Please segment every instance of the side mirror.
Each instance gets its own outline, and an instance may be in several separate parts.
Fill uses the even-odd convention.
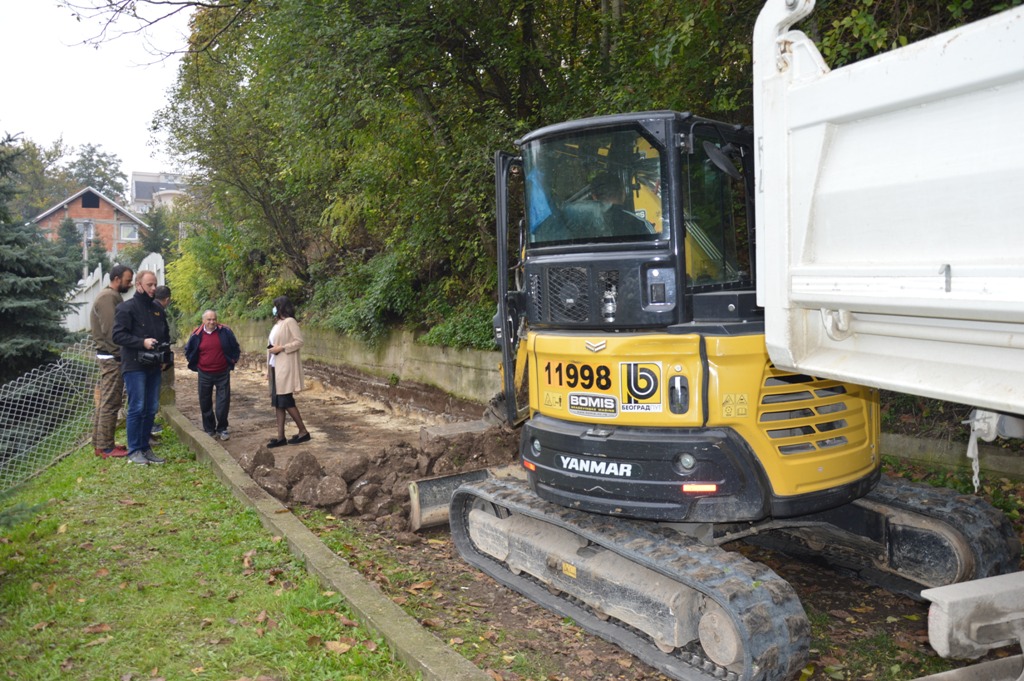
[[[730,177],[736,180],[742,180],[742,176],[727,154],[735,149],[731,144],[727,144],[722,148],[718,147],[710,141],[706,139],[703,143],[704,152],[715,166]]]

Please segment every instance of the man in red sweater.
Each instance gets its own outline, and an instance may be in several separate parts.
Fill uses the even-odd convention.
[[[235,336],[229,327],[219,324],[215,310],[206,310],[202,317],[203,324],[193,331],[185,347],[185,354],[189,369],[198,372],[198,399],[205,432],[212,437],[228,441],[228,415],[230,404],[230,374],[240,357],[240,347]],[[216,391],[216,399],[214,404],[214,391]]]

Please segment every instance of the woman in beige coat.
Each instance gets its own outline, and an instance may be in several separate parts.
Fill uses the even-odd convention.
[[[304,387],[302,364],[300,350],[304,343],[299,326],[294,317],[294,308],[287,296],[280,296],[274,300],[273,314],[276,322],[269,335],[268,348],[268,374],[271,402],[276,410],[277,438],[269,441],[266,447],[271,448],[310,441],[311,437],[304,424],[294,399],[294,393],[300,392]],[[291,416],[299,430],[297,434],[286,440],[285,435],[286,414]]]

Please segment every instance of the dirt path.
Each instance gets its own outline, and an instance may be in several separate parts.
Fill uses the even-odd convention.
[[[342,553],[350,563],[437,634],[490,672],[497,681],[592,679],[630,681],[666,678],[617,648],[538,607],[467,566],[453,549],[445,528],[415,535],[407,531],[398,498],[337,522],[356,528],[369,551]],[[313,439],[308,444],[274,449],[278,469],[302,451],[313,453],[321,463],[365,457],[381,476],[399,471],[414,480],[425,468],[450,470],[514,461],[516,434],[494,430],[431,449],[420,441],[422,428],[481,417],[481,405],[457,401],[422,386],[391,385],[340,369],[318,366],[307,366],[308,388],[296,400]],[[867,640],[885,641],[890,648],[885,664],[897,668],[933,655],[927,647],[927,606],[857,581],[768,552],[743,549],[753,559],[765,563],[793,584],[810,615],[814,629],[813,672],[805,680],[863,677],[844,675],[853,654],[871,660],[874,650],[856,650]],[[232,374],[231,440],[221,443],[236,459],[259,450],[275,433],[276,427],[262,372],[262,358],[251,358]],[[176,377],[176,403],[182,414],[200,425],[194,374],[184,369]],[[429,583],[398,583],[384,572],[373,557],[378,551],[408,566],[411,574],[430,575]],[[868,678],[912,678],[918,674],[904,674]],[[285,427],[288,436],[297,432],[290,419]],[[294,512],[302,518],[304,511],[296,505]],[[393,488],[400,489],[405,484],[400,478]],[[331,526],[316,531],[331,532]]]
[[[422,427],[466,417],[470,406],[460,403],[454,413],[438,413],[432,404],[414,404],[410,398],[393,402],[386,393],[390,386],[373,383],[363,377],[348,379],[345,373],[312,367],[307,373],[306,390],[297,396],[297,404],[313,440],[301,448],[323,458],[357,454],[371,456],[389,445],[402,441],[417,442]],[[276,436],[275,410],[270,406],[266,382],[260,361],[250,358],[232,374],[232,398],[229,419],[230,440],[221,444],[237,458],[247,451],[254,451]],[[197,400],[196,374],[186,370],[176,370],[176,404],[183,414],[201,427],[201,418]],[[286,436],[296,435],[297,429],[289,417],[286,423]],[[276,452],[286,456],[300,449],[285,447]]]

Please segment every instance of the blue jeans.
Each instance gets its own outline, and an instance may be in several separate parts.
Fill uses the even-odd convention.
[[[149,441],[154,420],[158,410],[161,384],[161,371],[157,368],[152,370],[127,371],[123,375],[128,401],[126,424],[128,453],[150,449]]]

